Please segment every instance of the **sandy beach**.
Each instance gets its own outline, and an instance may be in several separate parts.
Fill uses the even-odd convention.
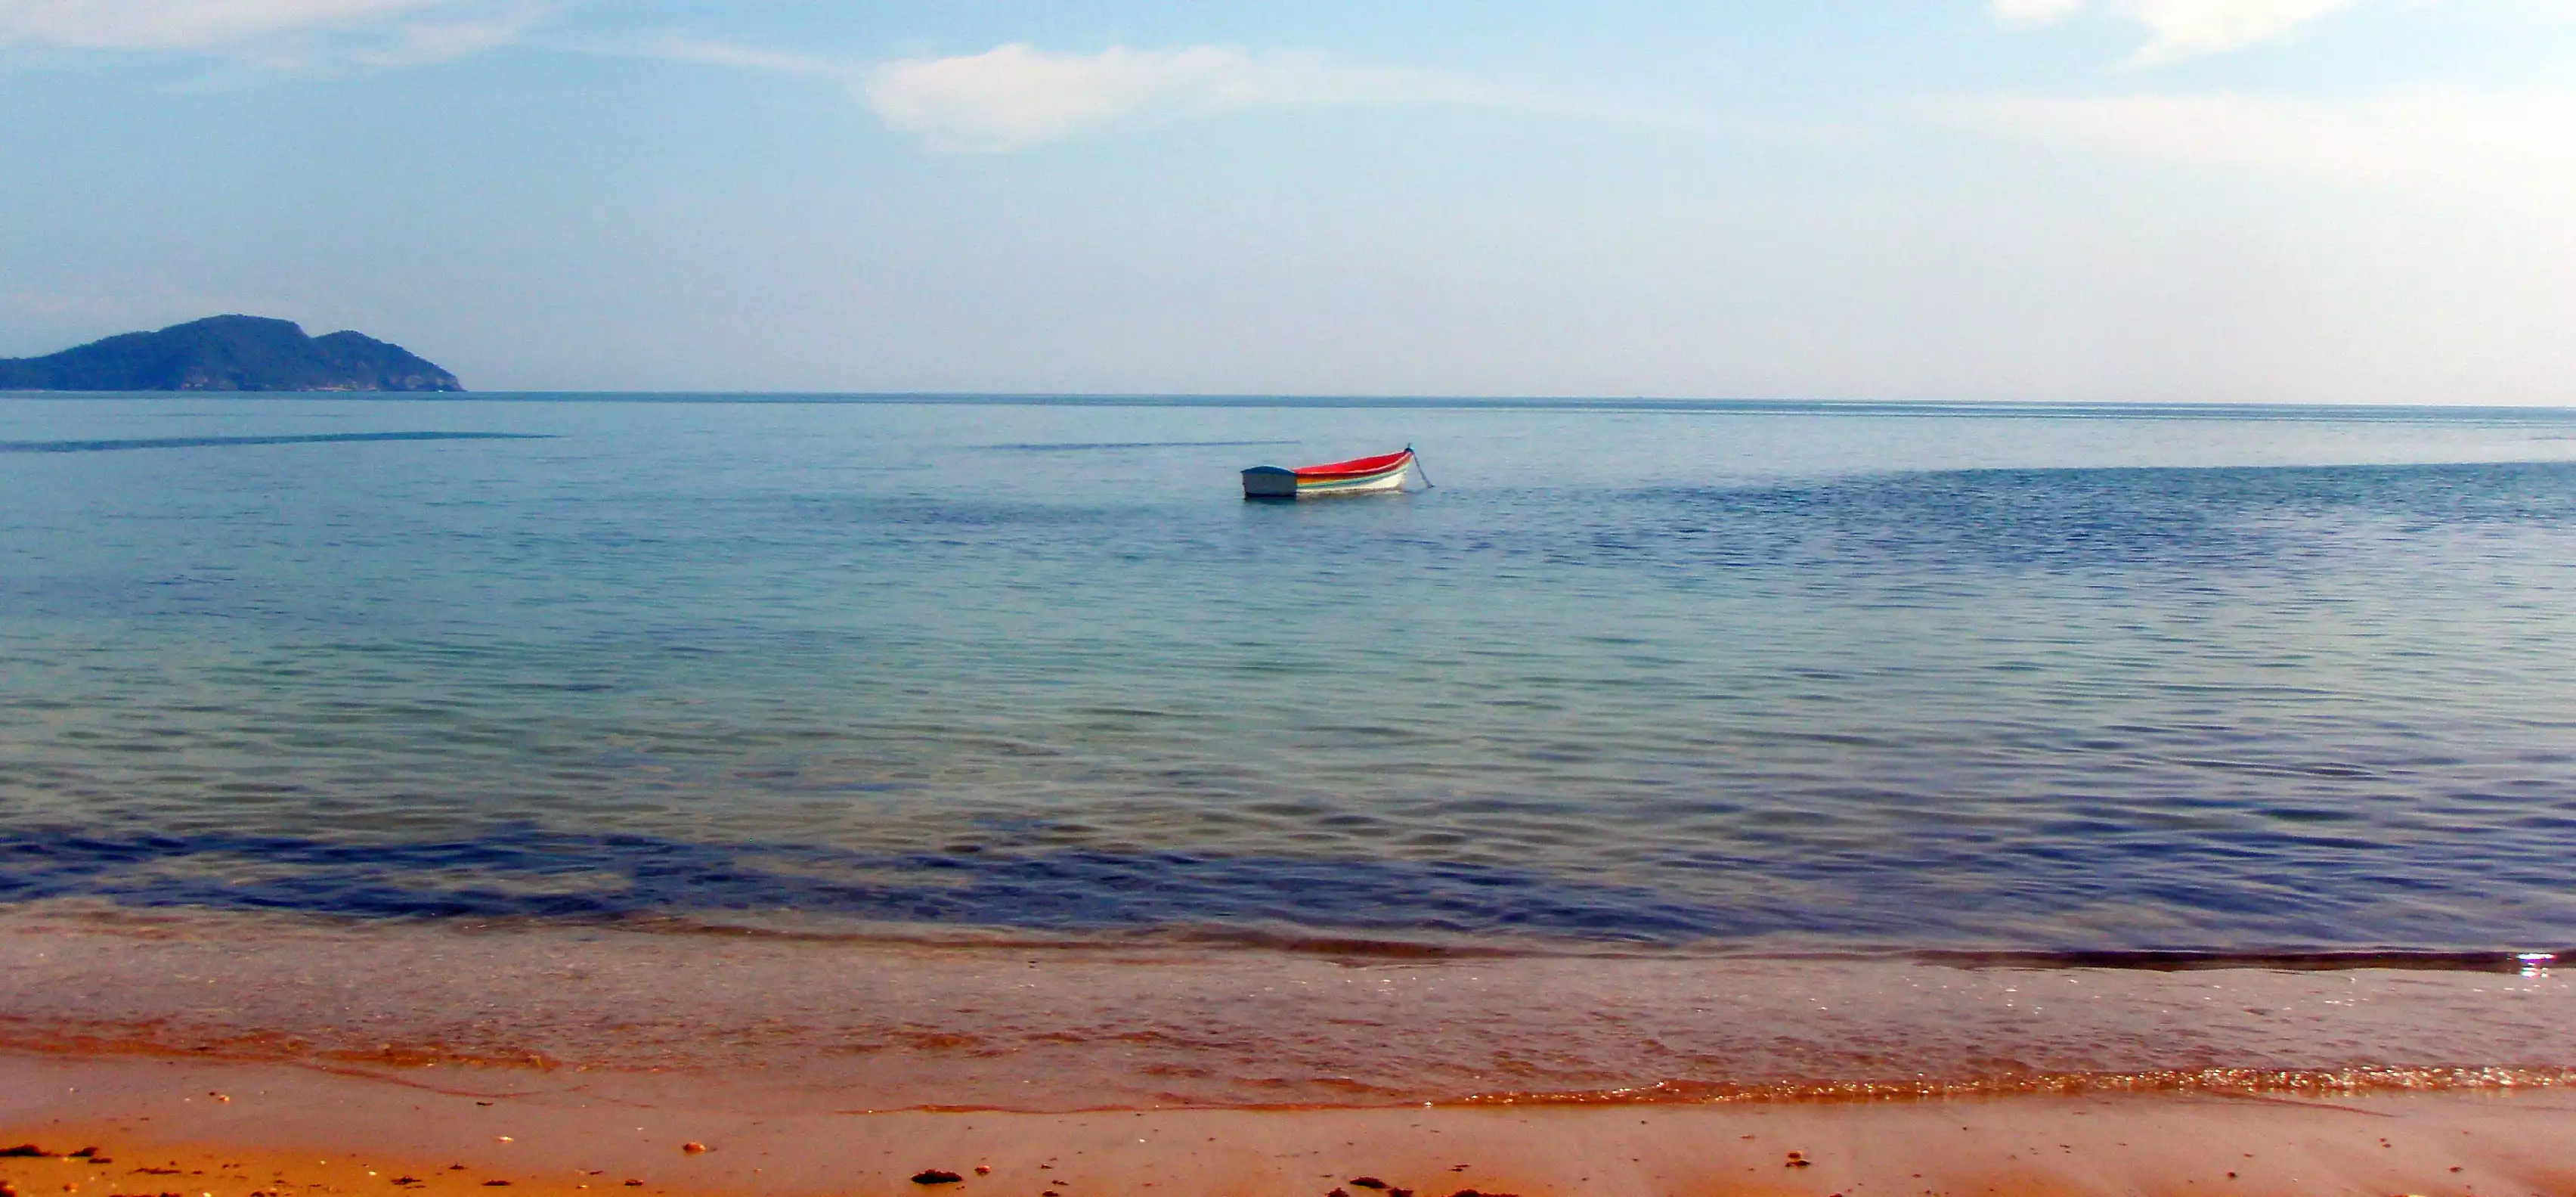
[[[80,905],[19,907],[0,920],[0,1148],[0,1172],[22,1197],[313,1197],[397,1190],[671,1194],[1267,1195],[1686,1194],[2294,1193],[2576,1194],[2576,1090],[2565,1067],[2576,987],[2555,969],[1977,967],[1929,960],[1594,956],[1423,958],[1180,947],[897,943],[559,927],[378,924],[174,911],[121,913]]]
[[[505,1187],[550,1197],[609,1190],[662,1194],[1224,1194],[1252,1197],[1407,1191],[1417,1194],[1932,1194],[2564,1194],[2576,1189],[2576,1098],[2559,1089],[2470,1095],[2379,1095],[2331,1101],[2199,1094],[1836,1102],[1451,1106],[1245,1110],[1165,1109],[1063,1112],[780,1110],[754,1079],[659,1076],[577,1079],[526,1069],[438,1068],[414,1083],[288,1067],[149,1058],[12,1054],[0,1058],[0,1139],[41,1152],[0,1158],[0,1172],[20,1195],[238,1197],[414,1191],[455,1195]]]

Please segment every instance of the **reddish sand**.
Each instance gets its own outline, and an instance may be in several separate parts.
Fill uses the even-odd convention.
[[[902,943],[564,927],[389,927],[181,912],[137,914],[53,905],[0,911],[0,1148],[28,1143],[44,1154],[0,1157],[17,1197],[312,1197],[538,1191],[541,1197],[675,1194],[1310,1197],[1734,1193],[1845,1197],[2051,1193],[2576,1195],[2576,974],[2398,970],[1958,968],[1923,961],[1570,957],[1412,959],[1156,946]],[[915,1185],[927,1168],[958,1173],[955,1184]],[[1534,1102],[1589,1092],[1628,1100]]]
[[[1031,1114],[810,1109],[756,1081],[447,1067],[419,1068],[415,1082],[286,1066],[146,1058],[0,1055],[0,1145],[27,1143],[57,1155],[95,1146],[97,1158],[0,1157],[0,1173],[22,1197],[274,1197],[415,1191],[459,1197],[506,1187],[544,1197],[631,1190],[637,1194],[931,1194],[1083,1197],[1157,1193],[1386,1197],[1354,1182],[1365,1176],[1428,1197],[1471,1189],[1490,1194],[2008,1194],[2043,1193],[2484,1195],[2576,1193],[2576,1094],[2555,1088],[2491,1094],[2378,1095],[2334,1101],[2186,1094],[1690,1105],[1464,1106],[1291,1110],[1158,1110]],[[930,1168],[959,1173],[958,1184],[916,1185],[910,1178]]]

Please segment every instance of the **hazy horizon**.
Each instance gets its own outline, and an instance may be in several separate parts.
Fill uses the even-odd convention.
[[[664,0],[613,7],[565,0],[0,0],[0,356],[25,356],[228,311],[383,337],[453,370],[476,392],[1617,398],[1810,401],[2564,406],[2576,400],[2576,4],[2561,0],[1963,0],[1935,5],[1465,5],[1158,8],[1117,2],[860,9]]]

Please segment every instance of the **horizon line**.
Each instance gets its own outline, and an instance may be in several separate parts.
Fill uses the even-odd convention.
[[[1741,398],[1657,396],[1308,393],[1286,392],[1153,392],[866,390],[598,390],[533,388],[479,391],[0,390],[0,397],[15,399],[219,399],[471,402],[857,403],[1022,406],[1240,407],[1471,408],[1742,412],[1838,410],[1863,414],[2105,413],[2150,414],[2173,412],[2232,413],[2399,412],[2468,413],[2576,413],[2576,403],[2317,402],[2272,400],[2115,400],[1851,398]]]

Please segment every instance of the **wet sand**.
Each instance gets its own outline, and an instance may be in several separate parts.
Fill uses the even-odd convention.
[[[720,1194],[1078,1197],[1155,1194],[1451,1197],[1452,1193],[1898,1195],[2317,1193],[2576,1196],[2576,985],[2564,970],[1967,967],[1926,961],[1645,957],[1416,958],[1109,945],[927,944],[557,927],[402,926],[21,907],[0,918],[0,1145],[40,1149],[0,1161],[17,1197],[366,1197],[375,1193]],[[925,1169],[957,1173],[955,1184],[915,1184]]]
[[[1084,1197],[1157,1193],[1387,1197],[1389,1193],[1644,1194],[2246,1194],[2333,1193],[2475,1197],[2576,1192],[2576,1094],[2561,1089],[2479,1094],[2385,1094],[2337,1100],[2150,1094],[1888,1101],[1260,1110],[1109,1110],[1050,1114],[778,1109],[754,1078],[566,1076],[535,1069],[435,1068],[410,1083],[289,1066],[128,1057],[0,1055],[0,1139],[58,1154],[95,1147],[92,1158],[0,1157],[0,1173],[21,1196],[340,1197],[404,1192],[555,1197],[680,1194],[930,1194]],[[934,1168],[959,1175],[956,1184],[917,1184],[912,1177]]]
[[[1964,967],[1913,960],[1558,956],[1423,958],[1098,944],[921,944],[548,926],[382,925],[175,911],[88,913],[26,906],[0,914],[0,1050],[65,1050],[308,1064],[414,1081],[422,1065],[536,1064],[560,1074],[755,1077],[780,1109],[974,1106],[1042,1113],[1098,1108],[1383,1105],[1591,1094],[1676,1099],[2204,1090],[2330,1095],[2386,1090],[2481,1089],[2576,1080],[2576,975],[2368,968],[2323,970]]]

